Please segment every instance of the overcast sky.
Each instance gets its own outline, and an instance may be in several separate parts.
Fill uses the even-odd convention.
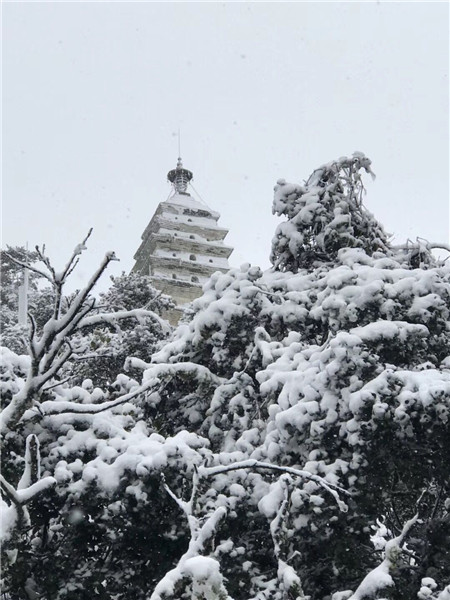
[[[236,266],[247,261],[267,268],[271,240],[278,221],[270,212],[275,180],[302,181],[320,164],[358,150],[371,157],[377,181],[367,180],[367,206],[400,241],[419,236],[435,241],[449,241],[449,123],[448,118],[449,4],[428,2],[292,3],[105,3],[9,3],[3,3],[3,245],[46,244],[58,268],[92,225],[94,233],[74,284],[80,286],[107,250],[114,249],[121,260],[110,272],[130,271],[141,234],[157,206],[171,191],[165,175],[175,166],[178,153],[177,129],[181,128],[183,164],[194,172],[194,185],[204,202],[222,214],[220,225],[231,230],[226,241],[235,248],[229,262]]]

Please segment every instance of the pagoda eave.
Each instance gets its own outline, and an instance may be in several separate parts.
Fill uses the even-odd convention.
[[[184,272],[189,275],[194,274],[208,273],[210,275],[217,271],[226,272],[230,269],[206,263],[204,263],[182,260],[184,259],[159,256],[154,255],[149,257],[149,264],[151,268],[159,267],[181,272]]]

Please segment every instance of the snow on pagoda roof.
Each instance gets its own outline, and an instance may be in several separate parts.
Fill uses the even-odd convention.
[[[183,194],[175,193],[166,200],[163,204],[173,204],[178,205],[195,210],[199,210],[203,211],[207,210],[215,218],[220,218],[220,214],[213,210],[209,208],[206,204],[195,199],[189,194]]]

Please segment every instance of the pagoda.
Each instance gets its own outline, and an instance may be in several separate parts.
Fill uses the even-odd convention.
[[[183,308],[202,294],[202,286],[215,271],[226,272],[229,268],[228,259],[233,249],[222,242],[229,231],[216,225],[220,215],[201,202],[193,198],[187,190],[193,177],[192,172],[184,168],[180,157],[176,167],[166,175],[172,186],[172,192],[167,200],[159,204],[153,216],[142,235],[142,242],[134,256],[135,264],[132,270],[150,276],[154,287],[171,296],[178,309],[176,317],[171,315],[171,322],[178,320]]]

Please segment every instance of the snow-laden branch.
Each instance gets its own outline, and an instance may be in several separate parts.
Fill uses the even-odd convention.
[[[187,550],[182,556],[175,567],[169,571],[165,575],[156,586],[149,600],[165,600],[176,593],[176,587],[179,582],[187,577],[192,583],[192,591],[193,597],[203,597],[202,592],[207,591],[224,600],[232,600],[225,589],[219,563],[211,557],[201,555],[208,541],[214,537],[222,520],[227,515],[227,509],[223,506],[216,508],[204,521],[194,515],[194,502],[197,491],[197,483],[196,475],[194,475],[193,487],[190,501],[186,502],[176,496],[168,485],[164,483],[165,490],[175,501],[187,518],[191,534],[191,538]]]
[[[40,471],[40,446],[39,441],[36,435],[32,434],[26,438],[25,465],[23,474],[17,486],[18,491],[27,488],[39,479]]]
[[[23,526],[28,526],[30,521],[28,512],[25,505],[37,496],[55,485],[57,480],[53,477],[49,476],[40,479],[40,462],[39,443],[36,435],[28,435],[26,442],[25,468],[16,490],[1,474],[0,476],[0,486],[3,496],[9,500],[9,505],[2,501],[2,515],[0,533],[0,540],[4,541],[8,540],[17,533]]]
[[[28,526],[30,521],[28,512],[25,505],[43,492],[56,485],[56,478],[49,476],[45,477],[36,482],[25,489],[17,490],[10,484],[6,480],[1,474],[0,476],[0,486],[2,493],[10,502],[9,507],[6,503],[2,502],[2,515],[0,533],[0,541],[4,541],[9,539],[23,526]]]
[[[146,376],[157,377],[160,379],[168,377],[174,377],[176,376],[187,379],[194,379],[198,381],[208,381],[215,385],[221,385],[225,380],[211,372],[210,369],[202,365],[192,362],[183,362],[181,363],[160,363],[152,364],[146,372]]]
[[[44,416],[48,416],[67,413],[86,414],[96,414],[126,403],[153,388],[157,388],[160,384],[162,379],[178,376],[185,378],[191,378],[201,381],[209,381],[216,385],[220,385],[224,380],[215,375],[206,367],[192,363],[187,362],[177,364],[163,363],[151,365],[146,374],[147,377],[143,384],[137,387],[132,391],[113,400],[104,402],[98,404],[92,403],[87,403],[81,404],[69,401],[47,401],[38,405],[40,414]]]
[[[288,512],[290,495],[289,490],[291,479],[290,475],[285,475],[280,478],[280,483],[283,489],[283,495],[275,517],[270,524],[270,530],[274,548],[274,553],[278,563],[277,575],[279,588],[283,591],[285,596],[290,598],[295,596],[297,600],[307,600],[302,589],[301,579],[295,571],[282,557],[282,548],[280,542],[282,535],[282,527]]]
[[[403,550],[402,545],[405,538],[411,529],[418,520],[418,514],[406,522],[399,535],[395,538],[387,542],[384,552],[384,559],[376,568],[369,572],[353,594],[347,600],[362,600],[375,597],[378,592],[393,585],[393,580],[390,572],[397,562]]]
[[[16,496],[20,504],[22,505],[26,504],[38,495],[44,491],[56,485],[56,479],[50,475],[39,480],[25,489],[21,489],[16,491]]]
[[[440,243],[430,243],[428,247],[431,249],[441,249],[450,252],[450,244]]]
[[[81,243],[77,244],[74,249],[72,254],[64,268],[62,272],[58,275],[57,279],[64,282],[73,270],[75,266],[79,256],[86,248],[86,243],[89,238],[92,234],[93,228],[90,228],[87,234]]]
[[[50,416],[70,413],[73,414],[97,414],[126,403],[134,399],[141,394],[147,391],[153,387],[159,385],[160,381],[153,378],[151,380],[147,380],[144,384],[136,388],[132,391],[113,400],[97,404],[93,403],[89,403],[81,404],[76,402],[66,401],[57,401],[59,402],[47,401],[38,405],[39,413],[44,416]]]
[[[305,479],[308,479],[315,482],[333,496],[339,508],[343,512],[347,512],[348,508],[346,504],[340,499],[338,492],[349,496],[349,492],[340,487],[325,481],[322,477],[318,476],[306,471],[285,466],[282,466],[251,459],[243,461],[236,462],[228,465],[222,465],[211,467],[200,466],[198,470],[199,477],[209,477],[228,472],[242,469],[269,470],[288,474]]]
[[[430,242],[427,240],[420,238],[416,238],[416,242],[408,241],[406,243],[390,246],[395,250],[413,250],[411,249],[426,250],[441,249],[450,252],[450,244],[437,242]]]
[[[166,491],[178,505],[185,514],[187,518],[192,538],[196,536],[198,528],[198,519],[194,518],[195,503],[198,492],[199,478],[197,466],[194,466],[194,470],[192,484],[192,489],[190,498],[187,502],[182,499],[177,497],[167,484],[163,475],[163,484]]]
[[[78,325],[78,329],[81,329],[85,327],[106,324],[115,325],[118,321],[130,318],[134,318],[139,321],[149,318],[158,323],[164,333],[170,333],[171,329],[167,322],[154,312],[146,309],[140,308],[142,309],[125,310],[107,313],[101,313],[86,317],[81,320]]]

